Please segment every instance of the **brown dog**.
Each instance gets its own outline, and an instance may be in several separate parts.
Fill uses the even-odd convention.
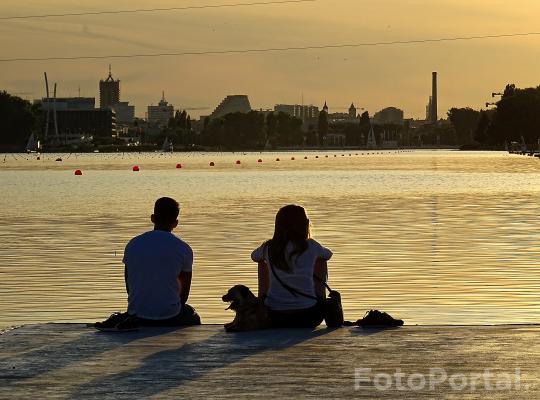
[[[233,321],[224,325],[227,332],[238,332],[271,328],[271,324],[268,312],[262,300],[256,297],[249,288],[243,285],[236,285],[229,290],[221,299],[225,302],[230,302],[228,309],[235,311],[236,315]]]

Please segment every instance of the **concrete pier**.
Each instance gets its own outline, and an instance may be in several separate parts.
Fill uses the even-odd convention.
[[[83,324],[44,324],[25,326],[5,332],[0,337],[0,399],[60,398],[133,399],[147,398],[202,399],[297,399],[442,399],[482,398],[489,399],[540,399],[540,326],[410,326],[387,330],[365,330],[358,328],[266,331],[232,334],[226,334],[221,326],[209,325],[179,329],[146,328],[130,333],[101,333]]]

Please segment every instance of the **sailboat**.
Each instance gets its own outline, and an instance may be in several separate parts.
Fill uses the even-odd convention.
[[[163,144],[162,149],[163,152],[173,152],[174,148],[173,147],[173,143],[167,139],[169,138],[167,137],[166,137]]]
[[[27,142],[26,147],[26,152],[29,153],[34,153],[39,151],[40,149],[40,143],[38,140],[37,142],[33,133],[32,133]]]
[[[367,146],[366,146],[368,150],[372,150],[377,148],[377,145],[374,132],[373,125],[370,125],[370,130],[368,136]]]

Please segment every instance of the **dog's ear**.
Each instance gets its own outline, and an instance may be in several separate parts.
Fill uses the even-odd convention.
[[[243,285],[239,285],[238,289],[243,298],[247,298],[251,292],[249,288]]]

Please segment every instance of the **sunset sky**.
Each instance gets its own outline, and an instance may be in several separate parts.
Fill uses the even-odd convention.
[[[373,113],[388,105],[404,108],[406,117],[423,118],[430,90],[432,71],[439,71],[440,115],[453,106],[469,106],[478,108],[491,99],[491,92],[502,90],[508,82],[522,87],[540,85],[540,36],[455,42],[260,53],[101,60],[18,62],[0,63],[0,89],[31,99],[44,96],[43,71],[60,86],[58,96],[77,96],[79,85],[83,96],[98,97],[98,80],[106,77],[111,62],[114,77],[121,79],[121,100],[135,103],[137,116],[144,116],[148,105],[158,103],[163,89],[168,100],[177,108],[203,108],[189,112],[194,116],[209,113],[227,94],[248,94],[253,108],[272,108],[277,103],[301,103],[303,94],[305,103],[320,106],[327,100],[331,112],[343,110],[352,103]],[[540,3],[536,0],[431,0],[388,0],[374,1],[352,0],[320,0],[306,3],[162,12],[0,21],[0,58],[74,56],[200,51],[309,46],[531,32],[539,31]],[[0,17],[37,14],[252,2],[257,0],[156,0],[151,2],[140,0],[92,0],[81,6],[70,0],[1,0]]]

